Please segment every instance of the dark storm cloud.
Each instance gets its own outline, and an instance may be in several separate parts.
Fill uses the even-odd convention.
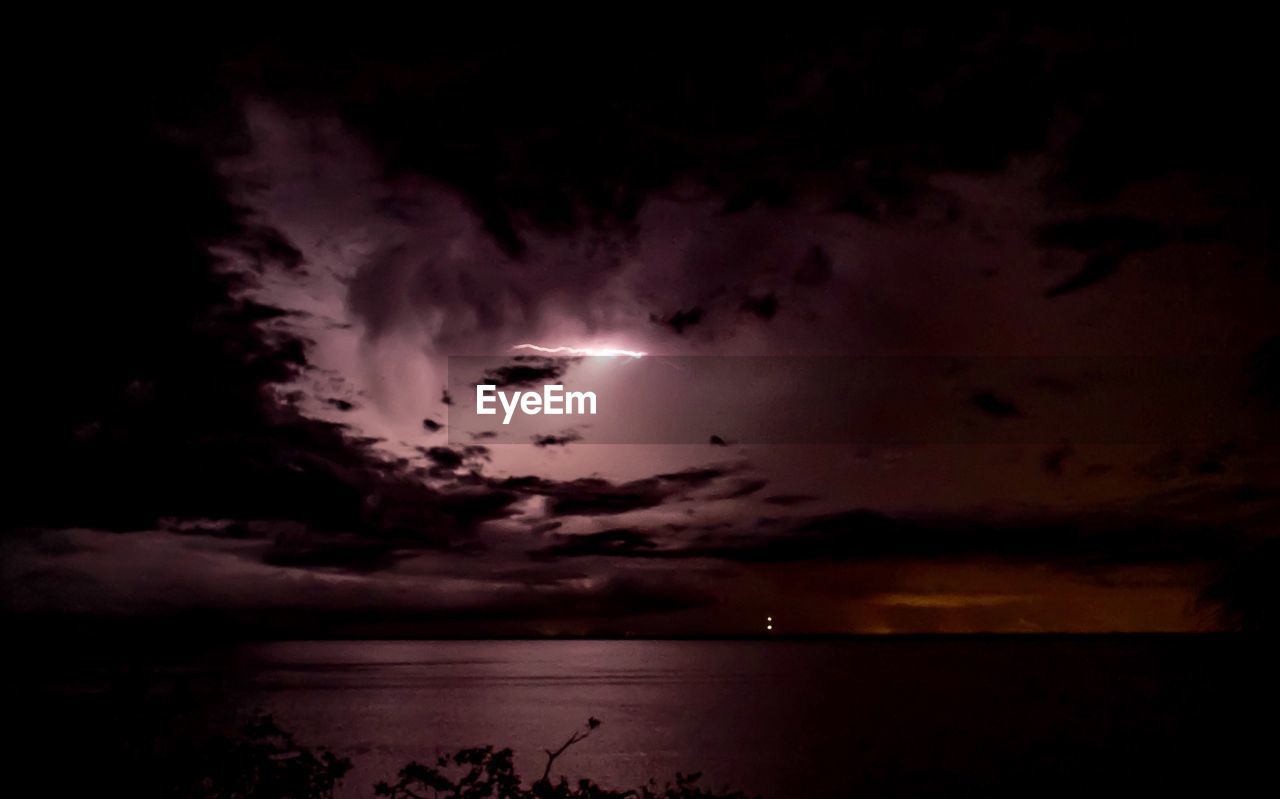
[[[1082,126],[1066,144],[1052,188],[1077,201],[1097,201],[1113,198],[1132,182],[1166,175],[1176,169],[1242,175],[1275,124],[1262,119],[1253,89],[1259,33],[1228,21],[1210,22],[1202,18],[1172,18],[1159,34],[1147,29],[1120,25],[1097,37],[1094,50],[1079,65],[1080,69],[1063,75],[1072,82],[1066,91],[1077,92],[1095,85],[1097,101],[1081,114]],[[1180,57],[1190,47],[1215,54],[1210,62]],[[1129,38],[1135,48],[1125,53],[1124,39]],[[1143,53],[1141,60],[1129,60],[1135,51]]]
[[[45,180],[34,205],[45,210],[37,223],[48,239],[64,242],[44,267],[16,272],[10,288],[25,301],[10,316],[20,329],[48,331],[38,346],[23,349],[13,367],[40,389],[23,395],[9,453],[26,465],[10,481],[5,526],[92,527],[116,530],[154,529],[165,519],[276,520],[307,530],[369,536],[398,535],[418,546],[438,547],[469,539],[481,523],[507,517],[517,495],[491,487],[427,486],[420,476],[376,451],[372,440],[346,427],[305,417],[283,387],[311,374],[307,341],[276,326],[286,311],[246,297],[267,265],[293,274],[305,269],[298,246],[233,203],[214,162],[244,147],[239,100],[216,84],[216,63],[200,60],[213,51],[195,46],[165,53],[163,71],[146,58],[102,58],[80,73],[43,117],[47,165],[76,178],[75,212],[56,178]],[[383,563],[360,546],[338,548],[333,561]],[[331,557],[283,548],[274,557],[306,560]],[[248,269],[232,269],[228,257],[247,257]],[[57,326],[50,326],[49,306],[57,298]],[[89,138],[81,114],[97,119]],[[346,411],[348,401],[337,399],[330,406]]]
[[[1250,393],[1272,408],[1280,409],[1280,336],[1273,336],[1262,343],[1250,357],[1246,367],[1246,372]]]
[[[490,449],[481,445],[468,445],[459,447],[438,446],[417,448],[419,453],[431,464],[427,471],[430,476],[438,478],[447,478],[454,475],[457,470],[468,469],[474,473],[478,472],[490,458]]]
[[[533,552],[533,558],[546,560],[595,555],[618,556],[637,556],[657,549],[657,544],[651,536],[642,532],[625,528],[616,528],[595,533],[576,535],[557,535],[558,543]]]
[[[616,485],[600,478],[581,478],[565,482],[559,482],[532,476],[510,478],[500,483],[503,488],[548,497],[550,513],[561,515],[613,515],[658,506],[672,493],[655,480],[642,480]]]
[[[1185,455],[1179,450],[1169,450],[1158,454],[1137,466],[1136,471],[1143,476],[1154,481],[1163,482],[1171,480],[1182,475],[1185,467],[1184,461]]]
[[[723,200],[725,213],[791,205],[811,186],[819,186],[835,206],[876,219],[912,215],[917,204],[935,192],[926,179],[933,170],[998,170],[1009,154],[1042,145],[1053,120],[1054,88],[1065,83],[1052,73],[1043,46],[1010,32],[999,38],[983,34],[981,25],[885,20],[852,27],[848,35],[829,40],[721,40],[711,49],[701,37],[670,37],[656,59],[643,41],[614,38],[607,47],[579,39],[563,42],[497,38],[469,46],[468,70],[432,70],[442,56],[413,42],[381,37],[376,45],[350,40],[285,51],[277,48],[262,69],[259,91],[312,111],[319,105],[340,115],[374,146],[393,172],[426,174],[455,188],[469,203],[503,251],[518,257],[527,251],[522,225],[559,232],[590,224],[623,228],[632,223],[646,196],[687,180],[712,188]],[[956,71],[957,62],[976,66]]]
[[[1041,464],[1045,472],[1056,477],[1061,477],[1064,473],[1066,461],[1074,454],[1074,447],[1064,444],[1046,451],[1041,459]]]
[[[703,467],[693,467],[675,472],[663,473],[656,475],[655,479],[662,482],[690,487],[698,487],[708,485],[720,479],[739,473],[744,467],[740,464],[733,465],[718,465]]]
[[[675,577],[626,575],[619,575],[604,579],[599,586],[590,589],[566,588],[549,596],[540,596],[536,593],[521,598],[521,603],[512,602],[500,607],[505,613],[531,618],[610,618],[652,613],[668,613],[710,606],[716,603],[715,595],[693,582]]]
[[[359,573],[381,571],[392,567],[398,560],[394,544],[386,541],[348,534],[330,535],[317,534],[305,531],[279,535],[262,556],[262,562],[270,565],[309,569],[332,569]]]
[[[742,303],[739,310],[744,313],[748,313],[766,321],[773,319],[778,312],[779,304],[777,297],[773,292],[759,296],[748,296]]]
[[[534,356],[514,356],[511,363],[486,371],[481,378],[481,384],[491,384],[500,389],[534,386],[559,379],[565,371],[576,359],[566,358],[546,358]]]
[[[398,626],[411,630],[422,627],[423,622],[537,621],[582,619],[607,621],[642,614],[669,613],[710,606],[716,603],[715,596],[694,582],[675,576],[624,574],[599,579],[586,587],[576,579],[552,580],[540,585],[525,578],[512,581],[509,587],[464,607],[450,607],[434,613],[405,614],[403,619],[391,618]],[[458,630],[462,635],[475,628],[464,627]]]
[[[403,268],[403,262],[408,255],[406,248],[402,246],[394,246],[377,253],[367,260],[364,267],[352,281],[348,293],[348,301],[355,317],[362,321],[370,338],[377,340],[391,330],[395,310],[403,300],[403,290],[387,291],[388,286],[400,286],[401,282],[398,278]]]
[[[833,268],[831,256],[820,246],[814,246],[807,254],[793,275],[794,282],[802,286],[811,287],[821,287],[831,279],[833,274]]]
[[[736,474],[741,468],[730,465],[684,470],[616,484],[598,477],[583,478],[567,481],[556,481],[534,476],[508,478],[495,484],[502,489],[547,497],[548,502],[548,514],[560,516],[580,515],[584,516],[615,515],[654,507],[684,498],[690,490],[709,486],[726,477]]]
[[[253,265],[259,273],[263,272],[269,264],[278,264],[291,271],[299,269],[303,263],[303,253],[279,231],[266,225],[247,225],[241,233],[231,243],[234,247],[251,256]]]
[[[30,297],[59,297],[61,322],[56,333],[26,355],[25,373],[43,389],[26,410],[12,450],[29,465],[12,487],[19,498],[7,520],[123,528],[150,526],[161,516],[330,518],[345,521],[361,516],[359,494],[377,479],[377,465],[362,445],[347,442],[342,428],[304,418],[276,401],[270,387],[293,379],[308,370],[304,341],[264,333],[258,324],[271,315],[262,305],[241,299],[246,277],[228,274],[207,247],[246,239],[267,257],[291,257],[280,240],[244,223],[197,145],[163,134],[117,107],[97,129],[103,147],[114,148],[115,159],[66,154],[83,175],[82,207],[97,209],[80,220],[84,228],[68,240],[55,269],[28,270],[14,288]],[[76,502],[64,501],[67,490],[76,492]]]
[[[1238,451],[1238,446],[1231,442],[1226,442],[1206,449],[1188,450],[1177,448],[1162,451],[1137,465],[1135,470],[1139,475],[1156,482],[1166,482],[1185,477],[1206,477],[1224,474],[1228,469],[1227,464]]]
[[[463,452],[447,447],[432,447],[424,450],[423,453],[434,465],[448,469],[456,469],[462,466],[464,459]]]
[[[1097,253],[1088,256],[1078,272],[1045,290],[1045,296],[1051,298],[1060,296],[1099,283],[1117,272],[1121,262],[1122,256],[1112,253]]]
[[[662,59],[649,57],[644,43],[618,39],[604,49],[583,40],[535,45],[522,39],[494,40],[469,48],[468,70],[437,70],[442,54],[426,55],[417,42],[382,39],[375,45],[349,40],[323,46],[268,49],[258,74],[266,76],[255,89],[300,110],[336,112],[374,146],[393,173],[421,173],[445,182],[464,196],[502,250],[515,257],[526,253],[525,226],[560,232],[590,224],[626,228],[647,196],[687,179],[709,187],[723,198],[726,213],[791,204],[815,185],[834,206],[876,219],[914,214],[914,206],[936,193],[926,178],[934,170],[997,170],[1010,153],[1027,151],[1043,143],[1052,121],[1053,87],[1071,86],[1052,72],[1045,50],[1011,31],[999,38],[981,34],[982,25],[925,27],[907,19],[854,26],[849,38],[827,41],[722,41],[712,49],[697,37],[666,42]],[[796,279],[807,286],[825,283],[830,269],[819,260],[800,268]],[[971,62],[982,68],[955,70],[954,64]]]
[[[1064,249],[1085,254],[1084,262],[1077,272],[1046,290],[1046,297],[1057,297],[1098,283],[1116,274],[1127,255],[1156,249],[1167,243],[1170,237],[1165,226],[1154,220],[1134,216],[1099,214],[1044,223],[1035,231],[1035,240],[1038,246],[1049,249]]]
[[[448,47],[424,47],[415,35],[317,36],[303,41],[263,42],[222,75],[237,91],[269,101],[300,120],[338,118],[371,152],[388,187],[381,213],[402,223],[420,211],[391,188],[401,179],[427,180],[461,196],[501,253],[529,264],[540,258],[531,241],[588,233],[592,252],[616,245],[624,255],[646,203],[696,193],[731,215],[813,207],[887,224],[972,225],[966,196],[941,187],[940,176],[998,174],[1021,155],[1041,157],[1049,176],[1039,187],[1045,201],[1069,200],[1078,215],[1023,232],[1044,247],[1064,250],[1080,261],[1044,291],[1055,298],[1106,282],[1131,254],[1160,245],[1167,222],[1098,208],[1137,182],[1176,174],[1205,178],[1207,200],[1229,210],[1222,229],[1257,230],[1276,174],[1268,159],[1255,158],[1275,136],[1275,125],[1255,99],[1266,94],[1264,47],[1241,31],[1194,17],[1071,23],[1039,13],[989,14],[969,11],[941,17],[891,13],[852,20],[838,35],[746,37],[709,43],[701,36],[665,35],[657,58],[647,37],[612,36],[608,44],[572,37],[486,35]],[[477,332],[542,321],[543,293],[554,283],[578,304],[590,304],[589,286],[621,258],[617,252],[575,275],[562,265],[528,287],[512,288],[512,272],[451,267],[392,245],[372,258],[351,286],[351,306],[372,337],[425,308],[442,310],[450,323],[438,335],[471,342]],[[747,311],[767,320],[793,302],[784,287],[801,292],[826,286],[836,272],[831,251],[816,243],[797,264],[761,285],[742,281],[737,263],[691,263],[688,274],[708,290],[644,300],[654,323],[685,337],[722,316],[714,291],[724,288],[730,310],[748,294]],[[1188,60],[1186,52],[1219,54]]]
[[[79,234],[69,238],[55,268],[25,271],[13,288],[30,297],[59,297],[61,322],[40,348],[26,350],[19,366],[42,390],[22,412],[24,422],[12,440],[12,453],[28,465],[13,481],[7,524],[138,530],[158,527],[162,519],[280,520],[320,533],[331,531],[367,536],[401,535],[415,546],[442,547],[472,537],[480,523],[507,517],[518,496],[497,489],[434,488],[373,449],[376,442],[345,427],[305,417],[279,388],[309,374],[308,342],[270,325],[286,312],[244,297],[257,277],[230,269],[214,252],[250,252],[258,266],[272,258],[288,271],[300,270],[296,248],[281,235],[243,217],[212,165],[224,132],[202,128],[207,119],[188,120],[181,102],[166,110],[163,124],[156,123],[157,107],[134,108],[130,104],[145,96],[146,103],[178,101],[164,90],[199,91],[205,76],[184,75],[181,59],[164,75],[142,72],[111,86],[131,88],[83,98],[86,114],[106,97],[114,98],[110,111],[101,108],[97,146],[114,153],[109,159],[77,147],[62,154],[83,182],[79,202],[95,211],[79,216]],[[377,544],[278,549],[273,557],[299,562],[385,564]],[[347,400],[333,399],[330,407],[348,411]],[[226,119],[238,118],[238,109],[226,107]]]
[[[0,591],[0,607],[30,609],[22,628],[49,634],[50,624],[72,623],[70,630],[113,636],[120,628],[103,622],[126,620],[142,629],[150,628],[164,640],[262,634],[280,636],[475,635],[477,622],[513,621],[523,624],[509,628],[486,626],[482,629],[528,634],[534,629],[522,623],[564,619],[606,619],[703,607],[716,601],[694,578],[632,569],[606,575],[563,568],[549,561],[534,568],[503,566],[463,552],[437,554],[417,561],[418,573],[398,573],[397,564],[415,563],[395,542],[372,541],[351,535],[319,536],[294,528],[263,547],[155,532],[124,535],[84,530],[71,531],[83,545],[76,554],[50,555],[38,541],[5,541],[6,564],[17,570]],[[164,557],[168,569],[138,568]],[[424,573],[448,576],[444,582],[421,578]]]
[[[970,398],[971,406],[990,416],[998,418],[1013,418],[1023,416],[1022,411],[1012,401],[1000,396],[989,390],[981,390],[973,393]]]
[[[1134,564],[1212,562],[1232,556],[1249,540],[1243,531],[1155,516],[1109,513],[1033,516],[996,523],[952,516],[924,519],[896,517],[868,510],[852,510],[765,525],[768,530],[725,535],[711,531],[689,538],[660,537],[655,530],[625,529],[582,535],[558,534],[556,543],[531,553],[536,560],[592,556],[653,559],[715,559],[750,564],[898,560],[963,560],[970,559],[1043,562],[1065,568],[1090,569]]]
[[[911,12],[855,21],[829,37],[707,40],[677,35],[655,55],[652,43],[483,33],[483,42],[423,42],[420,30],[257,42],[251,32],[229,46],[110,39],[15,125],[43,140],[29,161],[42,178],[28,203],[41,218],[31,238],[49,243],[38,265],[10,269],[18,409],[12,416],[6,524],[142,530],[167,519],[232,519],[226,538],[258,519],[293,525],[257,555],[282,570],[376,573],[394,569],[405,551],[477,549],[480,527],[514,517],[523,499],[542,497],[551,516],[609,516],[706,496],[741,497],[764,488],[729,469],[688,470],[629,480],[484,477],[478,451],[424,447],[425,467],[387,457],[359,428],[306,418],[296,383],[311,372],[309,342],[277,325],[295,312],[245,298],[263,272],[320,273],[295,241],[236,206],[214,163],[250,147],[240,101],[262,97],[309,126],[333,117],[377,155],[374,184],[421,177],[463,197],[493,241],[463,263],[435,263],[395,241],[381,241],[348,287],[352,321],[373,340],[426,309],[458,309],[440,328],[460,341],[535,318],[555,288],[566,306],[590,305],[597,276],[620,261],[615,252],[576,271],[558,262],[504,293],[537,256],[531,243],[602,231],[626,240],[646,202],[696,187],[730,216],[814,207],[887,225],[952,225],[965,218],[962,200],[940,186],[945,176],[999,173],[1014,155],[1042,157],[1050,173],[1041,190],[1048,199],[1100,204],[1155,176],[1183,177],[1224,210],[1217,231],[1253,230],[1273,204],[1275,122],[1266,103],[1266,29],[1228,31],[1197,17],[1137,25],[1044,27],[1031,13],[976,18],[970,9],[923,22]],[[562,534],[541,557],[712,558],[741,563],[978,556],[1078,562],[1170,562],[1216,557],[1233,546],[1233,530],[1210,531],[1161,516],[1077,516],[1003,523],[905,519],[860,511],[757,525],[752,536],[704,526],[696,539],[629,528],[581,542]],[[853,268],[872,282],[869,264],[817,245],[759,285],[732,280],[735,258],[688,263],[700,291],[642,300],[664,329],[693,338],[747,297],[774,301],[745,308],[777,329],[800,317],[801,303]],[[558,618],[698,607],[711,600],[688,587],[607,577],[591,590],[564,584],[552,595],[516,588],[446,613],[452,618]],[[1046,223],[1029,240],[1081,262],[1047,291],[1054,297],[1106,282],[1132,254],[1160,246],[1176,228],[1156,219],[1091,216]],[[1234,466],[1225,454],[1187,452],[1147,475],[1158,483],[1221,474]],[[1276,342],[1265,344],[1250,372],[1256,395],[1278,405]],[[560,373],[532,359],[494,376],[493,383],[515,386],[555,379]],[[1013,401],[982,390],[972,407],[997,419],[1021,415]],[[417,220],[414,201],[388,192],[379,212],[402,222]],[[336,160],[316,143],[307,167],[323,171]],[[1228,507],[1264,514],[1242,495],[1222,498]],[[519,261],[481,269],[495,247]],[[369,410],[330,399],[346,421]],[[799,505],[809,497],[775,494],[770,505]],[[247,261],[238,273],[210,248]],[[1043,462],[1050,473],[1062,472],[1065,456]]]
[[[655,60],[646,43],[621,37],[606,49],[593,42],[496,38],[459,46],[462,52],[425,52],[416,40],[339,38],[261,47],[224,78],[251,96],[264,98],[301,121],[336,118],[372,153],[387,195],[403,182],[428,181],[462,197],[504,252],[536,267],[547,243],[587,237],[583,251],[634,246],[640,208],[691,196],[722,203],[727,214],[748,213],[768,223],[795,209],[821,208],[884,222],[945,226],[972,224],[964,193],[940,188],[944,176],[1004,173],[1013,156],[1035,155],[1050,172],[1043,198],[1108,198],[1132,182],[1172,172],[1213,175],[1213,187],[1236,187],[1255,200],[1268,180],[1237,154],[1225,130],[1247,130],[1249,142],[1266,142],[1267,121],[1252,104],[1222,103],[1218,81],[1244,99],[1253,73],[1208,58],[1192,71],[1182,54],[1203,38],[1224,35],[1187,20],[1164,20],[1162,29],[1063,25],[1027,14],[920,20],[894,14],[855,22],[838,38],[728,42],[675,38]],[[579,272],[565,262],[521,286],[519,270],[487,267],[490,247],[455,264],[389,245],[372,256],[352,285],[352,308],[375,338],[395,320],[418,320],[426,310],[443,312],[438,336],[471,343],[484,330],[499,338],[518,325],[555,327],[544,312],[552,295],[573,309],[591,307],[593,281],[617,266],[617,257],[592,263]],[[677,335],[702,340],[747,297],[778,302],[750,305],[783,323],[802,317],[802,297],[863,263],[806,233],[775,274],[757,282],[743,279],[746,268],[731,259],[692,259],[686,272],[699,290],[643,299],[644,314]],[[1131,253],[1157,245],[1172,227],[1166,219],[1076,204],[1071,219],[1026,220],[1016,233],[1079,262],[1046,289],[1054,297],[1104,282]],[[1212,125],[1188,110],[1201,101],[1224,116]],[[603,313],[574,311],[593,334]],[[1160,76],[1164,70],[1189,80],[1175,92]],[[1107,191],[1094,184],[1104,174],[1117,179]],[[1130,106],[1144,107],[1142,119],[1128,119]],[[1240,215],[1254,214],[1255,202],[1240,204]],[[1232,48],[1232,59],[1258,58]]]
[[[68,531],[62,530],[47,531],[27,530],[14,530],[6,533],[6,542],[20,541],[29,545],[38,553],[55,559],[93,551],[92,547],[75,541]]]
[[[1157,248],[1166,242],[1167,236],[1162,225],[1152,220],[1133,216],[1095,215],[1084,217],[1046,222],[1036,230],[1035,239],[1038,246],[1046,248],[1060,248],[1083,252],[1106,250],[1119,253],[1135,252]]]
[[[250,299],[242,302],[242,312],[245,320],[257,323],[272,321],[285,318],[301,318],[307,315],[296,311],[287,311],[283,309],[255,302]]]
[[[579,441],[583,438],[577,431],[569,430],[557,435],[537,435],[533,437],[532,441],[535,447],[543,448],[555,446],[563,447],[574,442]]]
[[[669,328],[677,335],[683,335],[686,329],[698,324],[703,320],[704,310],[700,307],[694,307],[678,310],[668,315],[650,314],[650,321],[657,325]]]
[[[1060,395],[1067,395],[1073,393],[1080,388],[1073,382],[1061,378],[1044,375],[1038,375],[1031,380],[1031,385],[1038,389]]]
[[[514,514],[513,505],[519,501],[519,495],[483,487],[463,485],[453,489],[423,493],[410,484],[397,490],[386,486],[370,496],[369,503],[374,508],[380,523],[374,533],[397,533],[423,547],[471,545],[473,535],[482,523],[508,518]]]
[[[1222,567],[1201,596],[1202,602],[1221,607],[1229,625],[1237,630],[1273,632],[1280,630],[1280,592],[1275,589],[1280,579],[1280,538],[1269,538],[1242,552]]]
[[[810,495],[794,494],[778,494],[765,497],[763,501],[769,504],[785,507],[790,507],[815,501],[819,498]]]
[[[428,432],[431,433],[437,432],[443,428],[442,424],[430,418],[425,418],[422,422],[423,429]]]
[[[1275,128],[1256,102],[1265,48],[1222,45],[1242,32],[1192,19],[1164,19],[1159,31],[1115,19],[1109,29],[1052,25],[1036,15],[966,14],[952,18],[888,14],[854,21],[837,36],[718,39],[713,48],[700,36],[666,36],[659,59],[646,38],[612,37],[607,45],[574,38],[493,35],[447,48],[423,47],[417,36],[390,33],[366,40],[346,33],[259,44],[222,77],[244,92],[269,98],[304,116],[337,115],[373,147],[391,175],[420,174],[444,183],[463,196],[501,248],[513,257],[526,253],[529,228],[558,233],[593,226],[627,231],[646,199],[687,181],[707,188],[723,199],[725,212],[789,206],[806,195],[823,195],[832,207],[878,220],[912,215],[939,193],[929,180],[936,173],[1000,170],[1011,155],[1051,148],[1053,176],[1048,191],[1083,199],[1106,199],[1131,182],[1182,168],[1235,175],[1260,188],[1268,181],[1248,158]],[[818,259],[795,274],[804,285],[823,284],[831,268]],[[1220,58],[1187,60],[1185,53],[1220,47]],[[1051,131],[1064,141],[1050,148]]]
[[[733,481],[721,488],[700,497],[709,501],[737,499],[753,495],[767,486],[769,481],[762,478],[742,478]]]
[[[784,560],[816,558],[853,559],[895,557],[990,557],[1000,559],[1037,559],[1079,566],[1214,560],[1236,549],[1237,543],[1229,532],[1212,525],[1187,524],[1167,518],[1126,514],[1094,513],[1036,516],[1005,522],[986,522],[970,519],[901,520],[866,511],[854,511],[817,517],[799,525],[794,536],[778,536],[759,549],[746,548],[744,559]]]

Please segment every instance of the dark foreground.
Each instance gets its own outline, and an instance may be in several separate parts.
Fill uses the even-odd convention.
[[[1093,637],[870,638],[835,641],[636,641],[282,642],[163,650],[157,643],[78,646],[25,642],[10,652],[6,670],[7,782],[16,795],[94,795],[115,787],[132,796],[173,795],[170,770],[183,753],[235,740],[245,719],[260,707],[308,748],[321,746],[352,762],[336,795],[367,796],[412,759],[432,763],[439,754],[486,743],[515,749],[513,766],[529,784],[543,773],[547,749],[556,749],[591,716],[603,724],[557,760],[552,773],[627,789],[680,772],[702,771],[705,786],[729,785],[768,797],[1016,795],[1237,794],[1267,773],[1276,718],[1275,651],[1262,640],[1238,637],[1103,636]]]

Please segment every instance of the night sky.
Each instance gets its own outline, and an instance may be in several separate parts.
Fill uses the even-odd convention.
[[[1280,273],[1276,259],[1274,83],[1266,31],[1231,20],[875,16],[801,33],[567,27],[551,37],[435,22],[251,34],[216,29],[57,38],[22,72],[14,163],[31,223],[18,226],[7,269],[9,414],[0,608],[21,624],[155,624],[249,635],[730,635],[776,633],[1186,631],[1275,625],[1280,472],[1274,445],[1280,404]],[[449,356],[513,357],[516,344],[546,346],[615,347],[661,356],[832,356],[831,363],[1008,358],[1000,380],[954,375],[950,394],[881,394],[916,418],[997,432],[951,439],[756,444],[716,428],[675,444],[594,443],[588,426],[513,444],[451,431],[465,398],[449,388]],[[1133,438],[1056,427],[1054,410],[1092,405],[1127,419],[1195,408],[1196,430]],[[1122,389],[1079,363],[1139,372],[1154,359],[1189,365],[1174,383],[1137,377]],[[997,434],[1030,418],[1035,436]]]

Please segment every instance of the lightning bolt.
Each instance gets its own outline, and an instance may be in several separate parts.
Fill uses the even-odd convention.
[[[512,350],[528,350],[553,355],[594,356],[608,357],[619,356],[625,356],[633,358],[641,358],[648,353],[615,348],[575,347],[565,346],[549,347],[528,343],[513,345]]]

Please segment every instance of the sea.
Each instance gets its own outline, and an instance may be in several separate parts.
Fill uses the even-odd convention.
[[[268,713],[303,746],[324,747],[353,762],[336,796],[367,797],[378,780],[392,780],[403,765],[478,744],[512,748],[526,782],[541,776],[547,757],[592,718],[600,723],[555,761],[553,772],[622,789],[696,772],[707,788],[727,786],[774,799],[858,796],[1057,795],[1142,795],[1203,786],[1225,796],[1245,787],[1274,756],[1276,660],[1269,642],[1238,636],[1022,636],[866,637],[831,640],[684,641],[680,640],[269,641],[169,652],[157,641],[146,651],[79,651],[60,646],[58,661],[9,672],[9,720],[29,754],[9,764],[10,779],[39,786],[51,764],[93,764],[104,782],[120,778],[81,753],[155,725],[155,735],[204,735],[233,726],[256,711]],[[185,720],[178,726],[155,720],[174,707]],[[41,659],[27,650],[11,654],[12,661]]]

